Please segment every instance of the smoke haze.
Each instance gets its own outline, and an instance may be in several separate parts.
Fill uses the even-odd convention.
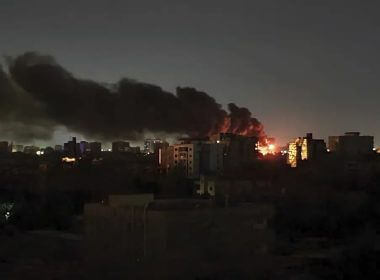
[[[38,140],[49,140],[58,126],[64,126],[69,130],[83,135],[89,139],[111,140],[116,139],[140,139],[146,131],[154,133],[171,133],[185,134],[191,136],[205,136],[221,132],[232,132],[249,136],[264,136],[263,125],[254,117],[248,109],[230,103],[227,111],[208,94],[189,87],[177,87],[175,95],[157,86],[125,78],[112,85],[77,78],[57,63],[53,57],[41,55],[32,51],[16,57],[7,59],[8,65],[8,71],[0,70],[0,130],[5,137],[18,141]]]

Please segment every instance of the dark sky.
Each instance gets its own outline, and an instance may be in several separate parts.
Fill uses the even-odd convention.
[[[262,121],[268,134],[274,136],[281,143],[310,131],[318,137],[325,137],[349,131],[360,131],[365,134],[375,135],[380,146],[380,118],[378,109],[380,102],[380,67],[380,36],[379,1],[319,0],[290,0],[234,1],[228,0],[206,1],[171,0],[167,1],[89,0],[62,1],[48,0],[0,0],[0,54],[15,55],[34,50],[55,56],[58,62],[80,77],[102,81],[113,82],[124,76],[159,85],[173,92],[176,86],[193,86],[212,95],[221,103],[235,102],[239,105],[248,107],[258,119]],[[62,131],[54,141],[63,141]]]

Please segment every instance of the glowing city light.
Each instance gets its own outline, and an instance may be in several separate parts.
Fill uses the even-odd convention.
[[[72,163],[76,161],[76,159],[74,158],[67,157],[63,157],[62,160],[62,162],[68,163]]]

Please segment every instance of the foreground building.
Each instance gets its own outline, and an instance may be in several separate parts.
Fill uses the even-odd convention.
[[[342,136],[329,136],[328,143],[328,147],[330,151],[342,156],[356,156],[372,154],[374,149],[374,136],[361,136],[359,132],[347,132]]]
[[[326,144],[323,139],[313,139],[312,133],[307,133],[306,137],[300,137],[289,143],[288,146],[287,163],[292,167],[296,167],[303,161],[316,159],[322,156],[327,153]]]
[[[173,200],[154,200],[152,194],[144,195],[110,196],[107,203],[93,204],[86,204],[84,211],[85,226],[86,256],[88,263],[88,268],[104,275],[99,275],[99,279],[158,279],[194,279],[207,276],[217,272],[231,271],[235,270],[249,275],[259,269],[263,269],[263,261],[268,257],[274,246],[275,236],[270,224],[274,214],[274,207],[267,204],[243,204],[239,207],[227,208],[216,208],[210,200],[177,199]]]

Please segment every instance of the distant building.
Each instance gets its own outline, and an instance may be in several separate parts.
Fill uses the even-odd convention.
[[[288,147],[287,162],[291,167],[297,167],[302,161],[315,159],[327,153],[326,144],[323,139],[313,139],[312,133],[308,133],[305,137],[300,137],[289,143]]]
[[[86,154],[91,152],[90,145],[90,143],[86,141],[81,141],[79,145],[80,147],[80,153],[82,154]]]
[[[202,174],[214,174],[223,171],[223,159],[224,145],[219,143],[214,143],[206,139],[199,139],[189,138],[187,139],[182,139],[180,143],[160,148],[159,161],[161,167],[168,169],[176,168],[178,170],[182,170],[187,178],[198,178]]]
[[[58,152],[62,152],[63,150],[63,146],[61,145],[55,145],[54,150]]]
[[[50,154],[54,153],[54,149],[51,147],[45,147],[47,148],[43,149],[43,154]]]
[[[72,137],[72,140],[65,143],[64,144],[64,150],[67,155],[71,157],[76,157],[80,155],[80,144],[76,142],[76,137]]]
[[[365,155],[373,153],[374,145],[374,136],[361,136],[359,132],[347,132],[342,136],[329,136],[328,146],[329,150],[343,156],[352,156]]]
[[[173,167],[182,169],[187,177],[191,178],[195,178],[199,177],[200,167],[200,153],[201,149],[200,145],[187,143],[177,144],[173,145],[174,147],[174,151],[173,155],[174,157],[173,163],[174,161]]]
[[[123,152],[127,152],[128,151],[130,147],[130,143],[126,141],[117,141],[112,143],[112,152],[117,153]]]
[[[141,151],[139,146],[134,146],[136,147],[129,147],[127,150],[127,151],[132,153],[139,154]]]
[[[257,138],[238,135],[230,133],[222,133],[211,138],[188,138],[180,139],[180,143],[160,149],[159,158],[160,166],[164,169],[169,169],[173,168],[182,169],[187,177],[192,178],[199,178],[200,175],[209,175],[218,174],[225,170],[233,170],[251,162],[258,157],[255,148],[257,142]]]
[[[167,146],[159,149],[158,159],[158,163],[160,167],[163,171],[167,171],[168,170],[172,167],[174,166],[174,147],[172,144],[171,146]]]
[[[9,151],[9,145],[7,141],[1,141],[0,144],[0,153],[8,153]]]
[[[23,152],[24,148],[24,147],[23,145],[15,144],[17,145],[13,145],[12,148],[12,152]]]
[[[258,138],[254,137],[249,137],[241,135],[230,133],[221,133],[212,137],[213,142],[224,145],[223,164],[225,169],[235,169],[241,167],[241,166],[251,162],[257,158],[258,153],[256,149],[256,145],[258,142]]]
[[[100,155],[101,153],[101,143],[99,142],[90,142],[90,148],[91,154],[96,155]]]
[[[41,148],[34,146],[25,146],[24,149],[24,153],[29,154],[36,155],[38,151],[39,153],[40,149]]]
[[[144,144],[144,153],[145,153],[149,154],[158,152],[158,150],[160,147],[164,142],[163,140],[159,139],[145,139]]]

